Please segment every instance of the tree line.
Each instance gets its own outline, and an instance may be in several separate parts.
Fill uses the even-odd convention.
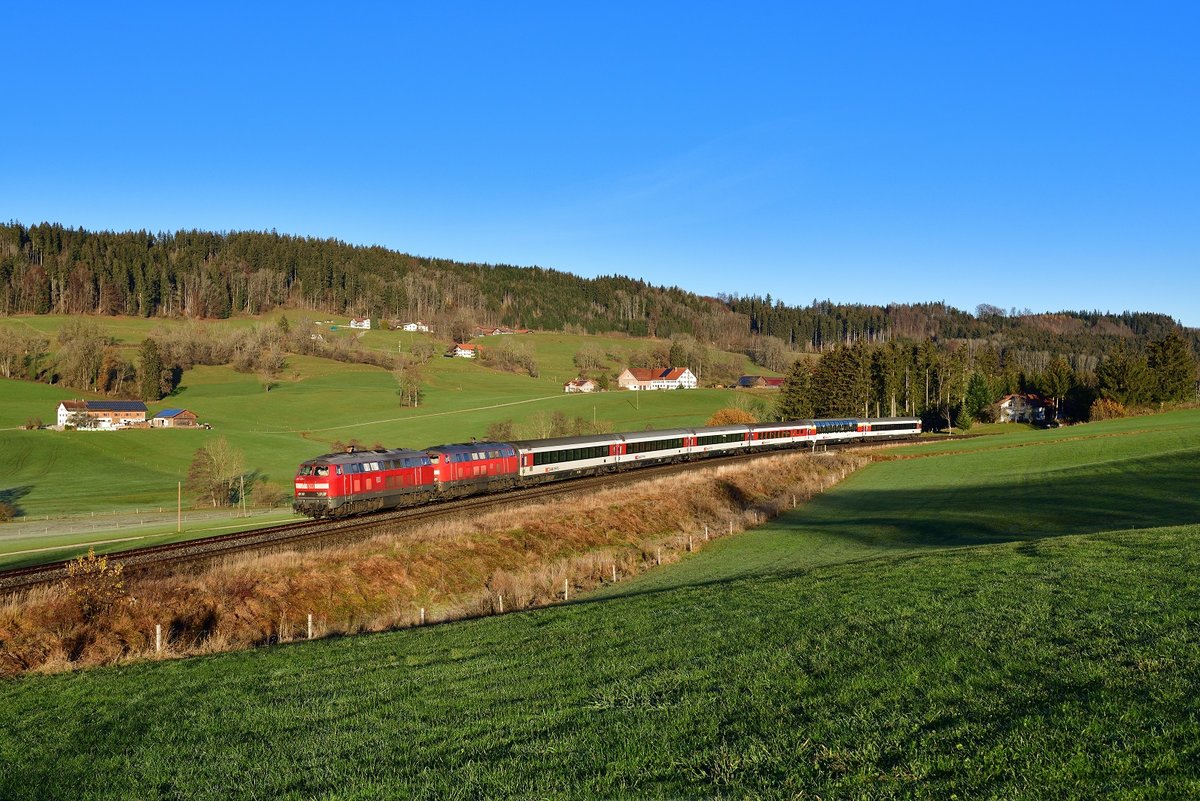
[[[1136,312],[1063,311],[1057,314],[1039,314],[981,304],[973,315],[942,303],[866,305],[814,300],[809,306],[790,306],[768,295],[724,295],[712,298],[619,275],[587,279],[548,268],[459,262],[411,255],[380,247],[268,232],[95,232],[47,223],[31,226],[11,222],[0,226],[0,314],[120,315],[201,319],[260,314],[280,306],[379,319],[421,320],[462,338],[475,325],[521,327],[582,333],[615,332],[666,339],[683,333],[717,348],[746,353],[771,370],[785,371],[796,352],[818,353],[859,342],[980,340],[1022,358],[1027,372],[1043,372],[1056,354],[1066,358],[1075,371],[1095,372],[1101,359],[1123,342],[1142,350],[1149,341],[1175,330],[1200,349],[1200,331],[1183,329],[1166,315]]]
[[[1198,399],[1196,356],[1190,342],[1174,329],[1153,340],[1142,351],[1120,342],[1090,370],[1075,367],[1062,355],[1051,356],[1042,369],[1027,369],[1021,351],[1009,351],[975,340],[909,342],[894,340],[879,344],[863,340],[837,346],[814,359],[797,359],[788,372],[775,412],[782,419],[919,415],[929,430],[994,421],[997,402],[1010,393],[1036,394],[1046,401],[1052,418],[1086,421],[1095,417],[1122,416],[1133,408],[1154,404],[1194,402]]]

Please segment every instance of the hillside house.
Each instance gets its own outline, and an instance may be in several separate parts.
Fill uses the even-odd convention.
[[[199,427],[198,419],[196,414],[186,409],[164,409],[153,416],[150,420],[150,427],[155,428],[194,428]]]
[[[455,343],[453,347],[446,355],[461,358],[475,358],[479,350],[479,346],[474,344],[466,343]]]
[[[402,326],[402,330],[408,332],[419,332],[428,333],[430,330],[429,326],[420,321],[415,322],[410,322],[406,323]]]
[[[735,387],[739,389],[748,389],[752,388],[767,389],[781,389],[784,381],[784,378],[766,377],[759,375],[745,375],[740,377]]]
[[[367,330],[371,329],[371,318],[364,318],[356,317],[350,319],[349,324],[350,328]]]
[[[569,393],[590,393],[598,390],[598,386],[595,381],[585,378],[578,378],[564,384],[564,392]]]
[[[57,425],[60,429],[69,426],[80,429],[97,430],[114,430],[146,424],[147,406],[141,401],[73,400],[61,401],[57,408]]]
[[[1046,405],[1036,394],[1024,394],[1018,393],[1007,395],[999,401],[997,420],[1001,422],[1044,422],[1046,418]]]
[[[697,388],[697,380],[688,368],[668,367],[670,368],[628,368],[622,372],[618,378],[618,386],[623,389],[639,391],[654,390],[693,389]]]

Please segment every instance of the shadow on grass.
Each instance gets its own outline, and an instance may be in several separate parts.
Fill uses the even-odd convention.
[[[1120,471],[1099,472],[1082,470],[1055,475],[1043,482],[966,485],[907,490],[842,487],[811,500],[799,513],[786,515],[755,534],[725,542],[719,558],[689,570],[672,567],[675,577],[664,572],[662,582],[581,601],[603,601],[690,587],[702,587],[755,578],[784,578],[807,574],[815,568],[877,560],[925,556],[938,550],[1009,543],[1026,543],[1018,552],[1029,557],[1041,556],[1035,541],[1056,537],[1200,523],[1200,463],[1187,453],[1127,460]],[[818,555],[822,547],[829,556]]]
[[[9,507],[12,511],[12,517],[19,517],[24,515],[24,511],[20,506],[18,501],[29,494],[33,489],[33,485],[26,485],[10,488],[0,489],[0,503]]]

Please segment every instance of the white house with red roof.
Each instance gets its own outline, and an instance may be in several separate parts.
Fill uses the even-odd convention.
[[[668,367],[670,368],[628,368],[622,372],[618,378],[618,386],[623,389],[634,390],[653,390],[694,389],[698,386],[696,378],[688,368]]]
[[[447,355],[454,357],[465,358],[475,358],[480,348],[478,345],[467,343],[455,343],[453,347]]]

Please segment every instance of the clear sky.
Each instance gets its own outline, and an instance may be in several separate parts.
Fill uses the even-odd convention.
[[[520,2],[466,3],[19,3],[4,10],[4,100],[0,105],[0,216],[28,224],[49,221],[95,229],[272,229],[461,260],[547,266],[587,276],[618,273],[705,293],[766,294],[799,305],[816,299],[868,303],[942,300],[972,312],[980,302],[1007,308],[1158,311],[1200,327],[1200,5],[1193,3]]]

